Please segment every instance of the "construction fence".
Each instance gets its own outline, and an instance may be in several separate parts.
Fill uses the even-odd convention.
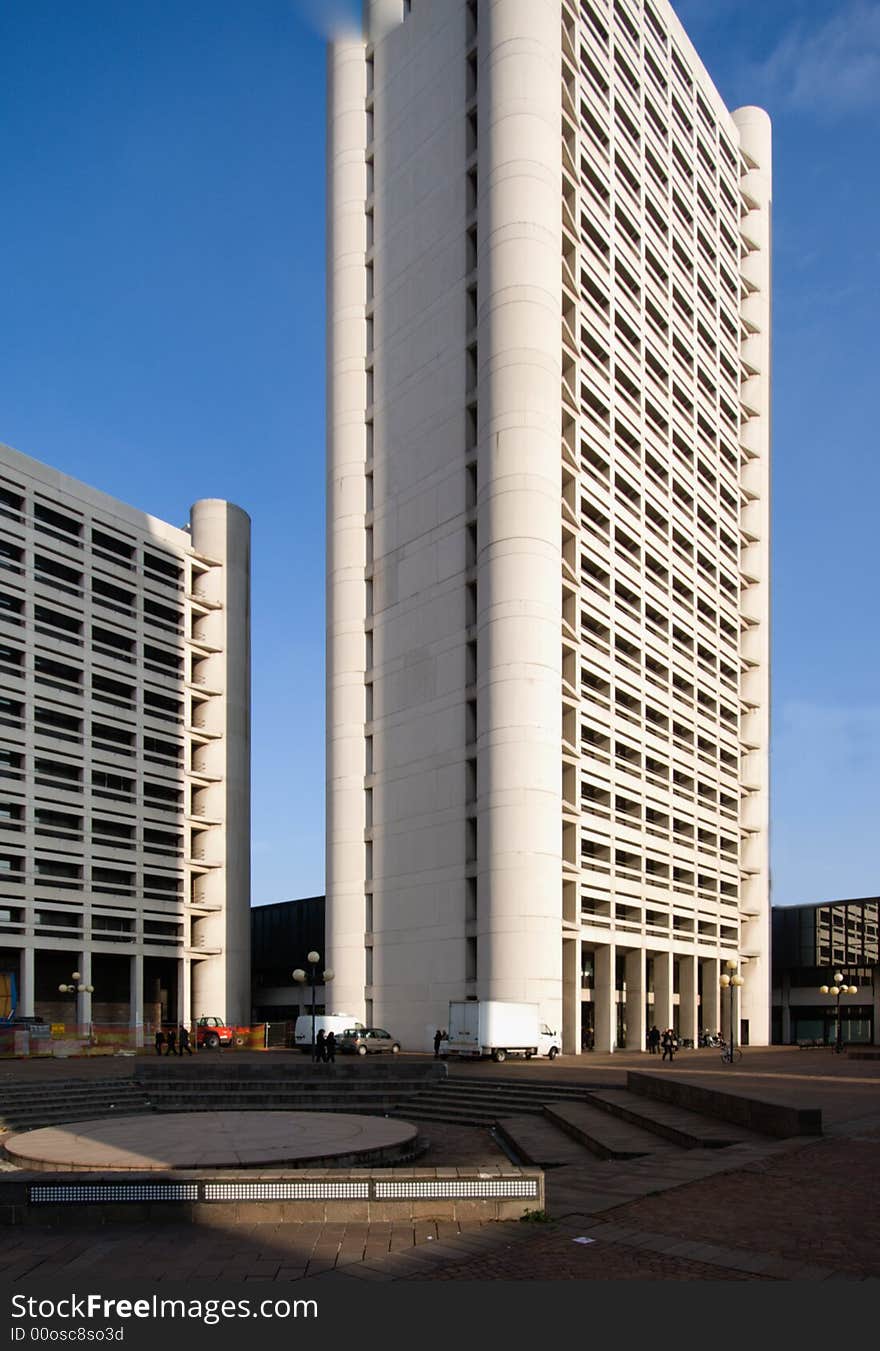
[[[155,1055],[157,1051],[156,1033],[162,1031],[160,1050],[162,1055],[169,1054],[168,1025],[160,1027],[147,1023],[138,1028],[120,1024],[31,1023],[27,1025],[5,1025],[0,1021],[0,1058],[9,1058]],[[191,1053],[214,1055],[244,1050],[261,1051],[293,1046],[293,1022],[208,1027],[195,1023],[188,1028]],[[178,1031],[175,1027],[175,1053],[179,1053],[176,1044]]]

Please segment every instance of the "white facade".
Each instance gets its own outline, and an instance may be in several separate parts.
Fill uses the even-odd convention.
[[[183,530],[135,510],[7,447],[0,447],[0,969],[17,975],[19,1015],[74,1022],[73,1000],[57,991],[77,969],[95,993],[78,995],[75,1021],[96,1026],[191,1020],[205,1013],[244,1022],[249,1017],[249,817],[250,813],[249,518],[239,508],[218,500],[197,501]]]
[[[756,1045],[769,1041],[768,748],[769,718],[770,126],[761,109],[726,110],[666,0],[375,0],[365,6],[365,32],[333,43],[329,68],[328,788],[327,941],[340,1000],[414,1046],[445,1019],[449,1000],[471,997],[537,1002],[570,1051],[644,1045],[646,1024],[675,1025],[683,1038],[721,1026],[721,964],[741,963],[743,1034]]]

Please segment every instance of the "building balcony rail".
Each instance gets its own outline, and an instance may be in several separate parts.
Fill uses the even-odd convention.
[[[193,960],[201,960],[213,956],[223,955],[223,947],[218,943],[209,943],[204,941],[185,948],[186,955]]]
[[[191,591],[186,591],[185,596],[186,600],[195,606],[210,611],[219,610],[223,608],[223,602],[219,600],[205,597]]]

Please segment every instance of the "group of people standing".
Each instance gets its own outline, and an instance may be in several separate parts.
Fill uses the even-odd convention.
[[[324,1030],[320,1029],[317,1034],[315,1042],[314,1057],[316,1063],[335,1063],[336,1043],[335,1033],[331,1030],[326,1036]]]
[[[658,1053],[662,1049],[662,1059],[673,1062],[675,1052],[678,1048],[678,1041],[674,1029],[668,1028],[661,1033],[660,1029],[654,1024],[647,1034],[647,1045],[649,1053],[653,1055]]]
[[[160,1027],[155,1034],[155,1050],[157,1055],[162,1055],[164,1046],[166,1055],[176,1055],[181,1056],[185,1053],[193,1055],[189,1030],[182,1023],[176,1031],[172,1026],[166,1033]]]

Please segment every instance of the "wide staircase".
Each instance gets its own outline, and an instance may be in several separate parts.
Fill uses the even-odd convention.
[[[545,1168],[673,1154],[691,1150],[718,1150],[766,1137],[821,1133],[821,1122],[804,1112],[798,1120],[765,1103],[751,1103],[720,1093],[709,1094],[671,1079],[630,1072],[626,1088],[595,1087],[569,1082],[542,1083],[488,1075],[448,1075],[445,1064],[376,1061],[326,1066],[274,1059],[250,1065],[227,1060],[157,1061],[135,1064],[131,1078],[51,1081],[4,1085],[0,1094],[0,1134],[91,1118],[146,1113],[241,1110],[327,1111],[396,1116],[421,1124],[442,1123],[491,1130],[514,1163]]]
[[[41,1127],[100,1117],[131,1115],[152,1110],[149,1095],[142,1084],[131,1078],[116,1077],[103,1079],[44,1080],[21,1084],[4,1084],[0,1090],[0,1133],[20,1132]]]

